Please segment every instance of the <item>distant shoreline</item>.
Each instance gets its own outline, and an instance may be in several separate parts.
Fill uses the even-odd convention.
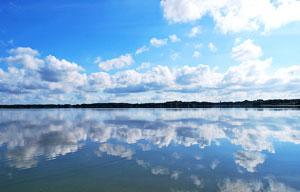
[[[252,101],[244,100],[246,101],[226,102],[218,102],[220,103],[212,102],[195,102],[197,101],[190,102],[176,101],[172,101],[161,103],[134,103],[136,104],[128,103],[103,103],[81,104],[20,104],[4,105],[0,105],[0,109],[32,109],[55,108],[300,108],[300,99],[276,99],[272,100],[256,100]]]

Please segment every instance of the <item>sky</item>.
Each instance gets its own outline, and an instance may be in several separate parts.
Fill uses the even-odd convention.
[[[190,101],[232,101],[282,98],[287,99],[300,98],[300,0],[151,0],[147,1],[133,0],[120,0],[116,1],[104,0],[63,0],[59,1],[45,0],[1,0],[0,7],[0,104],[64,103],[127,102],[134,103],[171,101],[175,100]]]

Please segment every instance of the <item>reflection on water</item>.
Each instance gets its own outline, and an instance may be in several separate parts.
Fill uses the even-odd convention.
[[[110,110],[77,110],[0,110],[0,188],[6,191],[19,191],[24,188],[33,191],[121,191],[176,191],[300,191],[300,114],[298,110],[212,109],[182,110],[148,109]]]

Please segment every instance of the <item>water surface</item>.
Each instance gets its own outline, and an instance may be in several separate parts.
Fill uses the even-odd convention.
[[[130,109],[45,109],[43,110],[0,110],[0,191],[11,192],[61,192],[128,191],[169,191],[173,192],[206,191],[300,191],[300,110],[268,109]]]

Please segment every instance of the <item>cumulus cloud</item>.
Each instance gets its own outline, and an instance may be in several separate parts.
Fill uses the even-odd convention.
[[[149,62],[145,62],[141,63],[141,64],[137,69],[137,70],[141,70],[148,69],[151,67],[151,63]]]
[[[161,5],[163,8],[164,13],[164,17],[168,20],[172,22],[187,22],[196,20],[202,17],[205,13],[205,7],[198,3],[198,0],[161,0]]]
[[[199,26],[196,26],[192,27],[192,28],[188,34],[188,37],[192,38],[197,36],[197,35],[201,33],[201,27]]]
[[[112,81],[111,77],[108,73],[104,72],[96,72],[98,73],[93,73],[88,76],[88,79],[90,91],[100,90],[108,87],[112,86]]]
[[[199,51],[194,51],[193,56],[195,58],[200,58],[201,54]]]
[[[6,62],[9,67],[0,69],[0,95],[2,103],[37,103],[42,102],[47,103],[51,102],[58,103],[62,102],[66,103],[111,101],[120,102],[137,102],[137,99],[142,102],[154,101],[179,100],[184,100],[188,101],[197,99],[210,101],[229,100],[284,98],[294,98],[300,96],[300,66],[296,65],[279,68],[272,71],[272,58],[264,58],[262,48],[251,40],[246,40],[235,43],[231,52],[232,57],[238,64],[230,66],[227,70],[221,71],[210,65],[201,64],[192,66],[188,65],[173,67],[162,65],[155,65],[148,63],[143,63],[135,69],[125,70],[118,70],[113,73],[102,71],[87,74],[82,66],[76,63],[50,55],[44,57],[39,55],[37,50],[26,48],[20,48],[14,49],[9,52],[7,57],[1,58],[1,62]],[[131,65],[134,61],[131,55],[127,54],[107,61],[98,60],[100,67],[108,71],[114,69],[119,69],[126,66]],[[179,57],[179,53],[173,52],[170,56],[174,61]],[[196,50],[193,56],[197,58],[200,54],[200,51]]]
[[[161,47],[167,45],[168,41],[168,39],[160,39],[153,37],[155,38],[151,38],[150,43],[152,46],[157,47]]]
[[[196,85],[206,87],[213,87],[217,85],[220,81],[222,79],[222,75],[209,67],[208,65],[199,65],[195,67],[185,66],[177,70],[176,77],[176,81],[178,84],[185,85]]]
[[[109,71],[115,69],[120,69],[125,67],[128,66],[132,65],[134,62],[134,60],[131,54],[120,55],[119,57],[104,61],[97,62],[99,68],[105,71]]]
[[[115,93],[115,94],[122,93],[129,93],[144,92],[152,90],[159,90],[165,87],[171,86],[174,82],[174,77],[173,72],[170,68],[166,66],[162,66],[158,65],[143,73],[138,72],[135,70],[128,70],[119,72],[116,74],[112,76],[112,78],[116,85],[114,88],[106,89],[106,92]]]
[[[224,75],[223,80],[224,85],[234,85],[241,86],[250,85],[254,86],[259,84],[262,85],[267,82],[270,78],[267,74],[267,69],[271,66],[272,62],[272,59],[268,58],[270,59],[262,60],[251,60],[242,62],[240,65],[230,67]]]
[[[41,95],[35,91],[39,90],[42,91],[46,94],[67,93],[85,85],[87,76],[83,73],[84,69],[77,64],[63,59],[59,59],[54,56],[49,55],[44,58],[40,58],[38,51],[30,48],[18,47],[20,48],[13,49],[9,51],[10,56],[0,59],[9,64],[7,71],[2,71],[2,75],[3,77],[0,81],[0,92],[8,93],[12,96],[19,94],[33,94],[34,91],[37,95]],[[31,95],[31,100],[35,96]]]
[[[251,31],[262,29],[265,31],[269,31],[290,23],[300,21],[300,15],[298,10],[300,9],[300,2],[297,0],[291,0],[287,1],[279,0],[274,1],[270,0],[257,0],[253,1],[241,0],[236,1],[234,0],[220,0],[216,1],[204,0],[161,0],[161,7],[163,8],[164,16],[168,21],[178,23],[189,22],[199,20],[205,16],[210,16],[216,24],[216,27],[220,29],[224,33],[232,32]]]
[[[241,64],[237,66],[231,66],[224,75],[223,82],[225,84],[238,85],[236,84],[243,85],[241,84],[247,85],[245,84],[252,85],[258,85],[258,84],[262,85],[268,81],[269,81],[274,77],[268,77],[267,72],[272,63],[272,58],[264,59],[266,60],[261,59],[262,55],[263,55],[262,50],[259,46],[254,44],[252,40],[248,39],[243,42],[237,45],[232,48],[232,57],[236,60],[241,62]]]
[[[29,47],[19,47],[14,49],[9,50],[9,52],[10,56],[3,59],[3,61],[7,62],[8,64],[15,65],[20,65],[27,69],[36,70],[42,66],[44,61],[36,57],[39,55],[38,51],[33,49]]]
[[[169,36],[170,41],[173,43],[179,42],[182,40],[176,36],[178,35],[173,34]]]
[[[85,76],[80,73],[83,71],[83,68],[77,64],[69,62],[63,59],[61,60],[58,59],[54,56],[50,55],[45,58],[46,66],[44,67],[40,70],[41,78],[46,81],[53,82],[58,82],[63,81],[71,83],[77,82],[78,83],[83,84],[85,79]]]
[[[254,60],[260,58],[262,55],[262,51],[261,47],[258,46],[254,44],[252,40],[248,39],[246,40],[240,44],[232,48],[232,57],[237,60],[240,61]]]
[[[295,65],[288,67],[284,68],[280,68],[280,69],[276,71],[274,77],[279,79],[281,81],[285,83],[291,82],[295,82],[296,83],[300,81],[300,65]]]

